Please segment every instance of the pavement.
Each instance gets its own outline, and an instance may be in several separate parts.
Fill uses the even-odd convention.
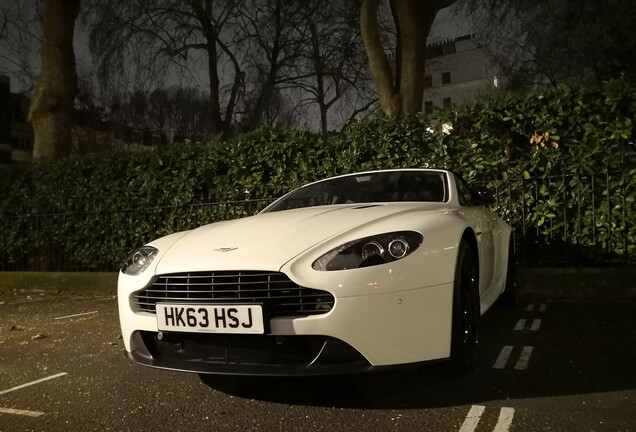
[[[525,279],[518,308],[512,309],[493,308],[484,315],[480,325],[481,343],[474,372],[458,373],[443,363],[422,368],[351,376],[302,379],[217,377],[206,385],[196,375],[157,370],[138,366],[125,359],[119,331],[115,293],[108,289],[83,292],[10,290],[0,295],[0,431],[7,431],[316,431],[480,431],[636,431],[636,299],[623,289],[610,295],[600,286],[574,291],[566,289],[554,296],[543,285],[530,289]]]

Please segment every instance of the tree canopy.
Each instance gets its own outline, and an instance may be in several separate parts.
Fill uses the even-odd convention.
[[[472,1],[464,0],[459,3],[473,20],[486,45],[505,69],[513,88],[523,88],[572,82],[586,85],[599,86],[601,82],[625,74],[633,74],[636,64],[636,34],[633,30],[633,24],[636,20],[636,1],[610,0],[601,2],[593,0],[478,0]]]

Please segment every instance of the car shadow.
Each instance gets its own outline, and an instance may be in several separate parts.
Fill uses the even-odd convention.
[[[280,377],[249,377],[207,376],[204,383],[216,390],[239,397],[288,404],[365,409],[386,409],[440,407],[473,404],[499,400],[596,393],[636,389],[636,369],[632,366],[636,355],[636,323],[633,313],[636,308],[636,302],[632,300],[597,304],[592,302],[582,304],[565,302],[551,308],[553,312],[542,315],[544,324],[543,332],[511,332],[517,317],[524,315],[519,311],[494,311],[482,324],[485,334],[474,371],[460,374],[447,363],[436,363],[425,367],[352,375],[298,378]],[[492,368],[503,345],[514,345],[517,354],[523,346],[534,346],[534,353],[527,370],[515,370],[513,360],[502,370]]]
[[[484,403],[488,401],[604,392],[609,391],[636,389],[636,378],[633,373],[610,379],[590,364],[580,365],[569,374],[547,375],[535,373],[523,376],[514,372],[503,371],[498,375],[477,371],[467,374],[458,374],[440,366],[432,366],[423,371],[401,371],[338,376],[297,378],[289,377],[238,377],[216,376],[206,379],[206,384],[214,389],[234,396],[271,402],[299,405],[364,409],[392,409],[444,407]]]

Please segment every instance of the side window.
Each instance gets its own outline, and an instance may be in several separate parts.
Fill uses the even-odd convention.
[[[472,199],[472,195],[470,189],[466,183],[460,178],[456,176],[455,178],[458,195],[459,204],[462,206],[470,206],[474,205]]]

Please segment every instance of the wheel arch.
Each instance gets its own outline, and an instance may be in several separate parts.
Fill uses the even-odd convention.
[[[476,234],[470,226],[466,227],[462,234],[460,241],[464,240],[470,245],[473,255],[476,260],[478,264],[478,277],[481,272],[481,261],[479,257],[479,249]]]

